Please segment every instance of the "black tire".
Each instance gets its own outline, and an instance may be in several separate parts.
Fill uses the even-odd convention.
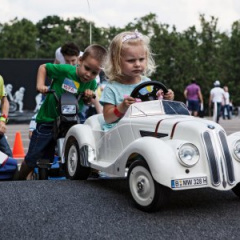
[[[234,188],[233,186],[232,190],[239,198],[240,196],[240,183],[238,183]]]
[[[39,180],[48,180],[48,168],[38,168],[39,176]]]
[[[66,164],[65,163],[66,176],[68,179],[75,180],[85,180],[89,177],[91,170],[91,168],[82,166],[80,160],[80,153],[79,146],[76,140],[77,139],[72,139],[70,140],[69,140],[66,146],[65,154]]]
[[[13,175],[12,180],[14,180],[14,181],[19,179],[19,172],[18,167],[17,167]]]
[[[128,173],[128,180],[130,192],[133,200],[137,208],[143,211],[148,212],[152,212],[157,211],[166,204],[169,198],[169,195],[171,191],[170,189],[156,182],[153,178],[147,164],[144,160],[136,160],[130,167]]]

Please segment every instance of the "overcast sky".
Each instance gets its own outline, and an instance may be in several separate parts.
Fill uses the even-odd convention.
[[[170,26],[175,25],[180,32],[194,25],[199,27],[199,14],[205,14],[207,21],[210,21],[210,16],[218,17],[218,26],[221,31],[230,31],[231,25],[234,21],[240,20],[240,0],[0,0],[0,7],[1,11],[0,18],[0,23],[6,23],[16,17],[19,19],[26,18],[35,23],[47,16],[52,15],[57,15],[64,18],[73,17],[82,17],[86,19],[94,21],[98,27],[106,27],[111,26],[122,27],[136,18],[142,17],[150,13],[155,13],[157,16],[158,22],[170,24]]]

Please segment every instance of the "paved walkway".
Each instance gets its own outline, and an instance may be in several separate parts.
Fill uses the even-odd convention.
[[[240,119],[239,117],[235,117],[230,120],[226,120],[220,119],[220,126],[221,124],[226,131],[228,135],[232,133],[240,131]],[[208,119],[212,120],[211,118]]]
[[[72,181],[68,180],[56,181],[8,181],[0,183],[0,200],[1,204],[0,217],[0,233],[1,239],[16,240],[34,239],[38,240],[47,239],[114,239],[182,239],[188,240],[193,239],[197,240],[208,239],[239,239],[239,228],[240,210],[239,199],[230,191],[225,192],[208,189],[177,191],[173,193],[167,206],[156,213],[148,214],[136,209],[131,200],[127,181],[120,179],[113,180],[103,179],[93,179],[86,181]],[[8,125],[8,140],[12,147],[16,132],[20,130],[25,150],[28,146],[28,125]],[[240,118],[233,119],[220,122],[229,134],[236,131],[240,131]]]

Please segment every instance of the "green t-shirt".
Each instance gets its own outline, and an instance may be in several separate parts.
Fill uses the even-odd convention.
[[[51,89],[54,89],[58,97],[63,93],[67,91],[72,93],[76,95],[83,92],[87,89],[94,91],[97,89],[97,83],[95,79],[87,83],[83,83],[77,75],[76,70],[77,66],[75,66],[64,64],[55,64],[47,63],[46,65],[47,75],[52,81],[51,85]],[[46,94],[46,98],[43,103],[40,109],[36,118],[36,123],[49,122],[53,122],[58,116],[57,106],[57,102],[53,94]],[[79,102],[79,110],[80,112],[83,106],[83,102],[81,99]]]

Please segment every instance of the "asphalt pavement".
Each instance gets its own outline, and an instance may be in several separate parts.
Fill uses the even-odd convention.
[[[240,200],[232,191],[222,192],[209,189],[203,189],[173,192],[168,204],[158,212],[149,214],[136,209],[132,202],[128,188],[127,181],[123,179],[92,179],[85,181],[56,180],[40,181],[8,181],[0,182],[0,239],[7,239],[112,239],[200,239],[239,239],[240,215]],[[10,124],[8,128],[8,140],[12,148],[16,131],[20,131],[25,151],[28,147],[28,124]],[[235,118],[231,120],[220,120],[220,124],[225,128],[227,135],[240,130],[240,118]]]

